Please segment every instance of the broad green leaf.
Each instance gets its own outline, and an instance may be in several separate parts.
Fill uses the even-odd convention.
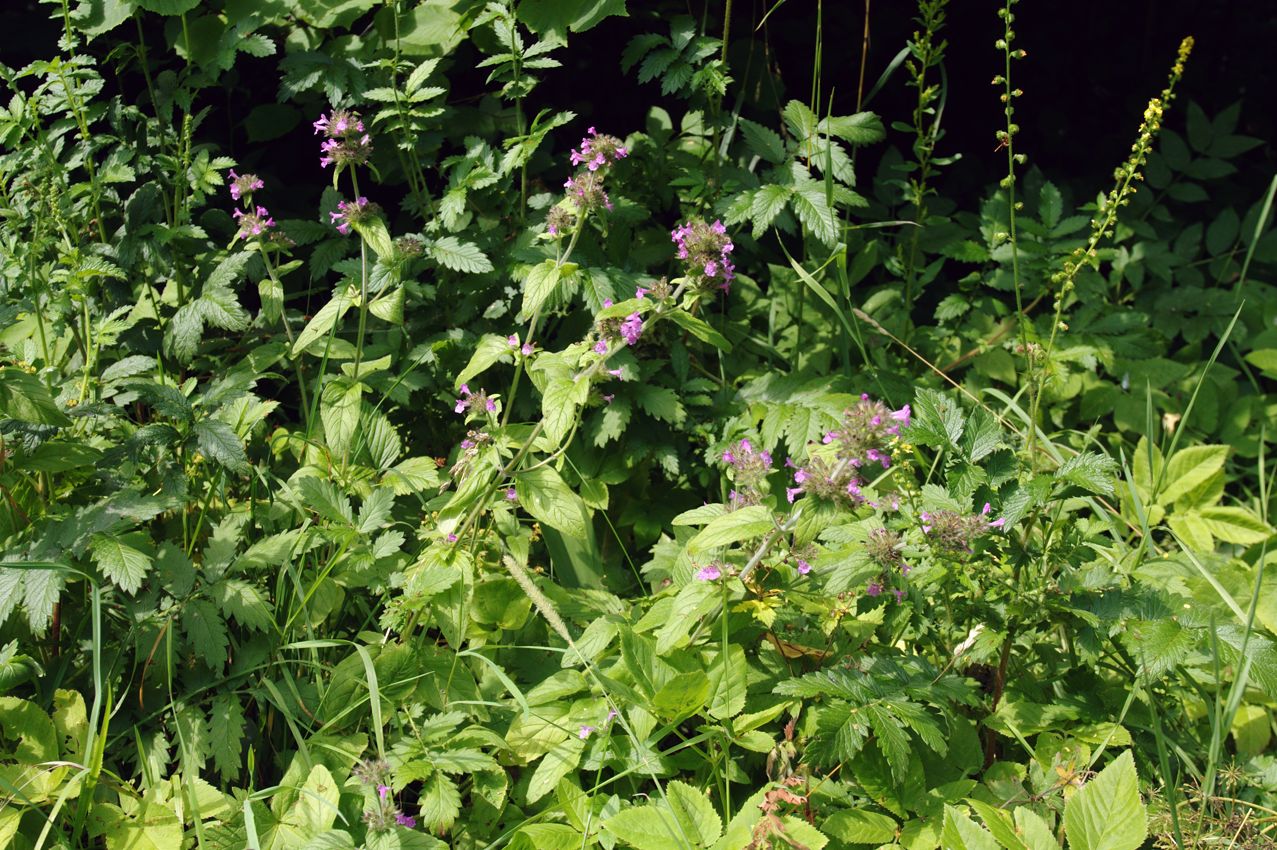
[[[349,452],[353,438],[359,428],[362,406],[362,397],[365,386],[362,382],[344,377],[337,377],[330,380],[324,387],[322,393],[320,411],[326,441],[330,449],[338,456],[344,456]]]
[[[1157,498],[1158,504],[1169,505],[1186,493],[1202,484],[1223,468],[1228,452],[1228,447],[1223,445],[1203,445],[1190,447],[1177,452],[1167,463],[1164,486]]]
[[[553,746],[543,757],[533,773],[528,785],[527,798],[530,803],[535,802],[554,790],[559,781],[576,768],[586,745],[586,741],[574,734]]]
[[[733,349],[731,343],[720,333],[703,320],[681,310],[674,310],[664,315],[702,341],[706,342],[725,352],[729,352]]]
[[[738,644],[728,644],[726,651],[721,651],[708,667],[711,689],[711,697],[709,711],[710,716],[720,720],[726,720],[739,714],[744,710],[747,695],[748,669],[744,649]]]
[[[656,650],[658,654],[665,655],[671,650],[686,643],[689,632],[699,622],[700,618],[718,606],[720,597],[719,586],[715,583],[694,580],[681,588],[675,596],[668,617],[656,634]]]
[[[1115,759],[1071,798],[1065,806],[1064,822],[1070,850],[1138,850],[1147,836],[1147,816],[1139,795],[1138,778],[1131,753],[1128,749]]]
[[[542,397],[542,414],[547,437],[556,445],[562,442],[576,421],[578,408],[587,401],[590,385],[588,380],[574,380],[569,376],[550,378]]]
[[[858,809],[843,809],[834,813],[821,824],[821,831],[838,840],[850,844],[869,844],[878,845],[891,843],[895,840],[898,826],[895,820],[884,814]]]
[[[342,524],[353,525],[354,517],[349,499],[330,481],[313,476],[301,477],[296,485],[305,505],[322,517]]]
[[[1211,552],[1214,548],[1214,542],[1210,528],[1198,512],[1192,511],[1169,515],[1166,521],[1167,526],[1191,549],[1197,552]]]
[[[379,216],[353,221],[351,225],[378,257],[387,262],[391,262],[394,256],[394,247],[385,223]]]
[[[570,537],[585,537],[588,510],[580,498],[567,485],[555,470],[547,465],[518,473],[515,483],[519,504],[534,518]]]
[[[1271,536],[1274,530],[1251,511],[1239,507],[1216,506],[1203,508],[1200,512],[1201,520],[1211,535],[1226,542],[1243,545],[1250,545],[1262,542]]]
[[[771,512],[765,505],[752,505],[717,517],[709,522],[687,545],[688,553],[700,553],[716,547],[729,545],[737,542],[762,536],[772,530],[776,525]]]
[[[689,836],[697,847],[709,847],[718,839],[722,832],[722,820],[705,795],[692,786],[674,779],[666,784],[666,798],[683,834]]]
[[[1020,840],[1010,811],[998,808],[983,801],[975,799],[967,799],[966,803],[979,815],[986,828],[1000,845],[1008,850],[1028,850],[1027,846]]]
[[[532,268],[523,285],[523,303],[520,315],[521,320],[525,320],[538,313],[553,293],[560,280],[561,268],[552,260],[547,260]]]
[[[1056,474],[1058,479],[1096,494],[1111,495],[1115,489],[1114,480],[1118,465],[1108,456],[1093,452],[1081,452],[1066,460],[1059,468]]]
[[[338,321],[354,303],[356,294],[352,287],[348,285],[335,294],[311,319],[298,335],[291,352],[293,358],[309,349],[311,345],[328,335]],[[316,353],[323,355],[322,348]]]
[[[1239,755],[1244,758],[1252,758],[1263,753],[1267,748],[1271,739],[1270,714],[1264,706],[1247,704],[1242,704],[1238,708],[1232,723],[1231,730]]]
[[[199,6],[199,0],[133,0],[139,7],[145,10],[168,16],[182,15],[193,10]]]
[[[292,809],[290,820],[309,838],[331,827],[337,817],[340,787],[328,769],[322,764],[317,764],[312,767]]]
[[[685,718],[699,711],[706,703],[710,694],[710,682],[707,675],[699,670],[677,674],[656,691],[652,699],[651,708],[658,716],[672,720]]]
[[[1027,807],[1017,807],[1014,815],[1017,828],[1027,847],[1031,850],[1059,850],[1059,846],[1049,826],[1038,814]]]
[[[1245,360],[1258,368],[1269,376],[1277,376],[1277,349],[1261,349],[1253,351],[1245,356]]]
[[[181,623],[192,648],[198,658],[214,669],[220,669],[225,662],[229,641],[225,625],[218,607],[208,600],[196,599],[186,605],[182,612]]]
[[[482,373],[497,362],[510,362],[513,358],[512,354],[513,350],[507,339],[496,334],[485,334],[479,340],[468,364],[457,376],[453,385],[455,390]]]
[[[241,763],[242,745],[245,733],[245,716],[238,695],[233,693],[223,693],[214,697],[210,711],[210,727],[214,764],[219,773],[225,781],[231,782],[239,776]]]
[[[606,18],[612,16],[627,16],[626,0],[523,0],[517,7],[517,18],[535,33],[553,33],[565,39],[569,31],[577,33],[589,30]]]
[[[511,840],[508,850],[578,850],[587,843],[582,833],[577,829],[564,824],[546,823],[532,823],[520,827]]]
[[[169,850],[181,846],[183,833],[181,821],[170,806],[156,801],[145,795],[133,814],[127,814],[117,806],[105,803],[95,804],[90,821],[90,833],[104,837],[107,850]]]

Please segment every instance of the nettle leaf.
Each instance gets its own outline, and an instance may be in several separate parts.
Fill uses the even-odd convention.
[[[784,143],[780,135],[770,128],[747,119],[740,119],[740,128],[751,150],[763,159],[777,165],[784,161],[786,152]]]
[[[322,517],[341,524],[353,525],[354,518],[349,498],[344,494],[330,481],[312,476],[308,476],[300,479],[296,486],[306,506]]]
[[[237,693],[222,693],[213,698],[210,714],[210,736],[214,766],[226,782],[233,782],[240,774],[242,747],[246,725],[244,712]]]
[[[474,244],[461,241],[451,236],[445,236],[431,242],[426,249],[429,256],[441,265],[451,270],[474,274],[492,272],[494,267],[484,252]]]
[[[220,668],[225,662],[229,642],[225,625],[219,607],[206,599],[197,599],[187,604],[182,612],[181,621],[185,633],[195,656],[211,667]]]
[[[150,547],[145,535],[139,532],[131,535],[116,535],[94,534],[91,539],[90,548],[95,562],[104,575],[131,596],[139,589],[142,580],[150,570],[153,562],[152,557],[132,544]]]
[[[219,420],[213,419],[205,419],[195,424],[192,430],[200,450],[203,455],[233,472],[243,472],[248,470],[247,456],[242,442],[231,426]]]
[[[790,204],[802,224],[823,244],[832,247],[837,239],[838,229],[833,211],[829,204],[824,185],[811,180],[804,180],[795,184],[790,195]]]
[[[1138,777],[1130,750],[1124,752],[1069,799],[1064,809],[1064,822],[1070,850],[1138,850],[1147,836],[1147,814],[1139,796]]]
[[[1082,452],[1065,461],[1056,472],[1057,479],[1082,488],[1090,492],[1110,496],[1115,490],[1115,476],[1118,470],[1118,464],[1108,456],[1093,452]]]
[[[854,145],[874,143],[885,138],[885,129],[879,116],[871,112],[861,112],[846,116],[832,116],[820,120],[818,130],[822,133],[840,138]]]
[[[648,384],[639,384],[636,388],[635,397],[639,407],[656,419],[673,424],[679,424],[685,419],[686,412],[675,391],[666,387],[655,387]]]
[[[293,358],[307,350],[315,343],[330,333],[340,319],[354,303],[356,293],[352,286],[345,285],[316,313],[298,335],[291,352]]]
[[[957,404],[937,391],[923,388],[918,390],[912,409],[912,420],[904,435],[908,441],[936,448],[957,448],[965,430],[964,413]]]
[[[219,583],[217,587],[218,601],[224,612],[242,626],[259,631],[266,631],[273,621],[273,610],[271,604],[256,585],[242,579],[232,578]]]

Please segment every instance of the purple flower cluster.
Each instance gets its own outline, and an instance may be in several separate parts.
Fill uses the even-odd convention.
[[[700,220],[694,220],[679,226],[671,232],[671,237],[677,248],[676,257],[685,263],[686,277],[698,288],[706,291],[715,287],[727,292],[735,275],[735,268],[730,258],[734,246],[727,234],[725,226],[717,219],[712,225]]]
[[[477,392],[472,392],[466,383],[460,386],[461,397],[456,400],[454,411],[459,414],[472,410],[483,409],[490,413],[496,412],[496,407],[494,399],[488,396],[485,390],[481,389]]]
[[[316,134],[323,133],[326,137],[321,144],[321,168],[335,164],[339,170],[346,166],[366,163],[372,151],[372,141],[357,113],[346,110],[334,110],[331,114],[322,116],[312,124]]]
[[[376,204],[371,203],[368,198],[361,196],[351,203],[343,200],[338,203],[338,209],[329,213],[331,221],[341,235],[349,235],[352,225],[375,216],[379,209]]]
[[[242,199],[251,200],[252,192],[264,188],[264,181],[254,174],[237,175],[233,168],[228,173],[231,180],[229,192],[233,200],[238,201]]]
[[[268,235],[268,231],[275,227],[275,222],[265,207],[251,204],[253,191],[264,188],[265,184],[257,175],[251,174],[238,175],[232,168],[228,173],[231,180],[229,192],[233,200],[238,202],[242,200],[244,207],[233,210],[232,215],[237,224],[236,239],[247,239],[251,237],[262,237]],[[283,237],[278,238],[283,242]]]
[[[261,236],[275,226],[275,222],[265,207],[258,205],[251,212],[240,209],[233,210],[232,216],[238,221],[237,237],[246,239],[250,236]]]
[[[988,517],[992,506],[986,502],[979,514],[963,514],[948,510],[943,510],[932,512],[920,512],[919,517],[923,523],[921,527],[923,532],[934,545],[945,554],[954,555],[970,554],[973,550],[973,544],[976,539],[990,530],[1005,527],[1005,517],[990,521]]]
[[[699,581],[715,581],[722,577],[722,571],[718,565],[714,564],[710,564],[701,568],[694,573],[694,578]]]
[[[756,450],[748,439],[741,439],[735,446],[723,452],[722,460],[732,471],[732,475],[735,486],[730,495],[731,504],[736,507],[758,504],[761,496],[760,488],[762,483],[773,467],[773,460],[771,454],[764,450]]]
[[[592,125],[587,131],[589,135],[583,139],[579,148],[572,151],[570,157],[572,165],[577,166],[584,165],[588,171],[593,172],[627,157],[629,153],[619,138],[609,135],[598,133]]]
[[[620,325],[619,331],[626,344],[632,346],[636,344],[643,330],[643,321],[640,312],[634,312],[628,316]]]
[[[365,760],[357,763],[352,772],[365,786],[375,786],[375,796],[364,812],[363,819],[371,831],[382,832],[392,829],[395,825],[410,829],[415,828],[416,820],[399,809],[394,798],[393,789],[389,784],[392,778],[392,769],[385,760]]]
[[[614,207],[604,187],[605,175],[615,163],[628,156],[628,150],[624,146],[622,140],[614,136],[598,133],[594,127],[590,127],[579,148],[572,151],[570,156],[571,164],[579,170],[564,183],[567,197],[578,214],[601,208],[610,210]],[[571,209],[556,205],[547,216],[547,232],[555,237],[560,236],[576,226],[576,216]]]
[[[809,493],[829,500],[857,504],[863,501],[861,471],[876,465],[887,470],[892,464],[891,447],[898,438],[902,427],[907,427],[910,421],[910,407],[906,405],[896,411],[863,393],[859,400],[844,412],[840,426],[824,435],[821,443],[832,448],[832,459],[812,452],[805,466],[798,467],[791,462],[786,464],[795,468],[794,479],[795,486],[787,489],[787,498],[792,503],[800,493]]]

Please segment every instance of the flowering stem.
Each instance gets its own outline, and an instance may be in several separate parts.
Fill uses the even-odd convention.
[[[307,433],[309,433],[310,410],[307,395],[306,385],[302,374],[300,361],[293,356],[294,338],[286,311],[281,303],[281,321],[289,343],[289,359],[292,360],[301,397],[301,408]],[[270,259],[266,247],[259,242],[259,253],[269,277],[282,293],[283,287],[277,276],[276,270]]]

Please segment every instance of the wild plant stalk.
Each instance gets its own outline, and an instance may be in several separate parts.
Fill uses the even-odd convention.
[[[1006,0],[1005,6],[997,13],[1003,19],[1004,35],[994,45],[1003,52],[1003,72],[993,78],[993,84],[1002,86],[1003,90],[1000,96],[1005,120],[1004,128],[994,133],[1000,148],[1006,151],[1007,173],[999,183],[1007,194],[1008,220],[1008,231],[993,234],[993,244],[1007,243],[1010,249],[1012,278],[1020,334],[1019,350],[1026,358],[1026,375],[1032,373],[1034,362],[1034,349],[1030,346],[1019,267],[1016,220],[1017,204],[1015,193],[1017,179],[1016,166],[1026,161],[1025,155],[1015,153],[1014,140],[1020,129],[1014,121],[1014,99],[1023,95],[1022,91],[1012,86],[1011,61],[1027,57],[1027,51],[1012,48],[1015,34],[1012,25],[1014,21],[1013,7],[1018,0]],[[1030,419],[1027,452],[1032,458],[1037,421],[1035,417]]]
[[[902,260],[905,271],[904,309],[905,317],[911,317],[915,294],[919,244],[927,216],[927,198],[936,191],[928,185],[934,164],[935,147],[942,134],[940,122],[941,115],[935,104],[942,94],[941,84],[928,80],[928,72],[941,66],[948,42],[936,39],[945,22],[945,12],[948,0],[919,0],[917,21],[921,29],[915,31],[909,45],[912,58],[904,63],[910,77],[909,85],[916,90],[917,98],[911,118],[915,135],[912,147],[914,156],[913,173],[909,180],[908,197],[918,227],[910,229],[907,254]]]
[[[1076,249],[1064,263],[1062,269],[1052,276],[1052,283],[1056,289],[1055,308],[1046,345],[1030,361],[1032,389],[1030,403],[1031,422],[1037,424],[1039,416],[1042,392],[1046,382],[1048,366],[1059,333],[1069,328],[1062,318],[1065,306],[1075,286],[1076,277],[1082,269],[1098,263],[1097,248],[1102,239],[1113,237],[1120,207],[1128,205],[1142,178],[1142,171],[1160,128],[1165,111],[1173,101],[1175,88],[1182,76],[1195,40],[1189,35],[1182,40],[1166,86],[1146,107],[1137,137],[1127,158],[1114,172],[1115,184],[1102,201],[1091,223],[1091,233],[1086,245]],[[1017,308],[1021,318],[1022,342],[1028,352],[1027,333],[1027,319],[1019,308],[1020,289],[1017,278]],[[1033,448],[1035,428],[1031,430],[1028,451],[1031,463],[1035,462]],[[1011,216],[1014,224],[1014,203]]]

